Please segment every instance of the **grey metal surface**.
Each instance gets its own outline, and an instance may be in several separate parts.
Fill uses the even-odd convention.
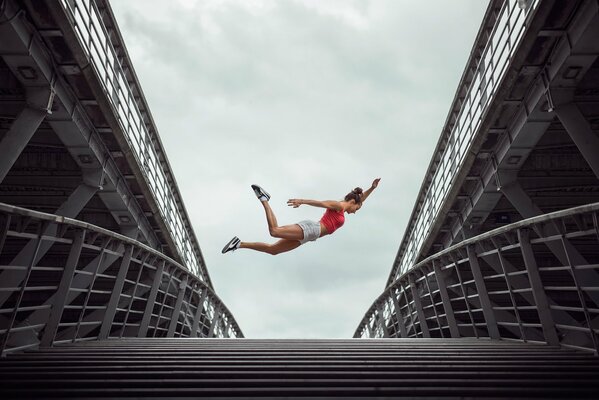
[[[322,340],[124,339],[86,342],[12,355],[0,361],[0,393],[6,397],[30,397],[124,398],[129,396],[167,398],[341,398],[529,398],[534,397],[593,398],[599,388],[599,359],[584,353],[568,351],[552,346],[469,339],[372,339]]]
[[[599,270],[599,202],[524,220],[463,241],[422,261],[387,288],[374,302],[359,325],[354,337],[384,337],[378,326],[382,314],[391,337],[405,337],[400,330],[395,329],[393,318],[403,318],[406,326],[414,326],[416,330],[408,333],[407,337],[420,337],[425,320],[432,337],[441,337],[441,332],[454,332],[452,314],[456,320],[459,336],[493,337],[498,334],[501,339],[559,344],[563,347],[581,349],[597,354],[597,335],[599,331],[599,306],[590,295],[599,291],[599,284],[579,279],[579,273]],[[565,246],[566,241],[588,261],[583,264],[569,262],[565,265],[554,255],[548,245],[557,242]],[[425,315],[403,314],[397,308],[409,307],[421,303]],[[423,276],[438,284],[431,293],[430,285],[424,284]],[[408,295],[419,296],[418,302]],[[416,287],[408,290],[411,281]],[[444,315],[439,324],[437,315]],[[491,307],[485,314],[484,307]]]
[[[0,307],[0,343],[2,354],[57,344],[98,339],[145,336],[156,337],[244,337],[232,314],[208,285],[176,261],[153,249],[128,237],[83,222],[60,216],[42,213],[0,203],[0,219],[6,222],[0,243],[0,271],[10,270],[20,276],[19,283],[14,286],[11,281],[0,280],[0,291],[6,294],[6,300]],[[33,239],[36,243],[26,265],[10,264],[16,254]],[[37,253],[43,242],[49,249],[42,257],[37,257]],[[195,321],[188,315],[196,315]]]

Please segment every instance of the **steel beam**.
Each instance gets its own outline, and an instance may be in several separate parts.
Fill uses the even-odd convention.
[[[399,302],[395,294],[395,290],[391,291],[391,296],[395,308],[395,312],[399,330],[401,337],[402,338],[406,338],[408,337],[404,319],[403,318],[400,307]]]
[[[118,304],[130,264],[133,250],[133,245],[126,245],[124,251],[118,273],[115,280],[110,299],[109,299],[98,338],[100,340],[108,338],[112,325]]]
[[[152,287],[149,295],[147,301],[143,317],[139,327],[138,337],[146,337],[149,324],[159,287],[161,283],[165,264],[164,260],[160,264],[156,270],[153,279]]]
[[[180,283],[176,302],[174,308],[172,312],[171,319],[167,333],[167,337],[174,337],[174,333],[176,328],[183,300],[187,288],[188,278],[187,274]]]
[[[460,335],[455,318],[449,295],[447,291],[447,285],[445,281],[443,273],[437,261],[433,261],[433,267],[441,296],[446,318],[449,327],[451,338],[459,338]]]
[[[478,260],[476,253],[471,245],[467,247],[468,258],[480,301],[484,316],[486,321],[488,333],[491,339],[499,339],[500,337],[494,313],[492,308],[491,303]]]
[[[42,110],[26,107],[19,115],[13,123],[0,142],[0,153],[2,156],[0,159],[0,182],[2,182],[35,133],[47,114],[45,110]]]
[[[199,296],[199,300],[193,322],[191,330],[191,337],[198,337],[197,333],[199,325],[202,315],[204,311],[204,303],[206,299],[208,292],[207,288],[201,288],[201,293]]]
[[[423,334],[424,338],[430,338],[430,333],[428,328],[428,324],[426,318],[418,292],[415,282],[411,273],[408,277],[410,287],[416,310],[420,323],[420,327]]]
[[[85,238],[85,230],[75,230],[73,240],[67,261],[64,267],[60,283],[51,306],[50,313],[41,341],[40,345],[44,347],[49,347],[53,344],[57,329],[61,319],[66,302],[67,297],[72,281],[75,269],[78,265],[83,243]]]
[[[557,106],[554,110],[564,127],[584,158],[592,169],[596,177],[599,179],[599,137],[593,132],[589,123],[578,107],[575,103],[569,103]]]
[[[558,345],[559,341],[554,322],[549,305],[542,280],[540,275],[532,247],[530,241],[530,234],[528,229],[518,229],[518,235],[521,251],[531,286],[534,299],[545,339],[548,345]]]

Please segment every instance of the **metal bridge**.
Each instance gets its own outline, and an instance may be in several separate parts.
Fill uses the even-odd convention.
[[[599,3],[595,1],[491,1],[423,184],[384,291],[365,314],[356,331],[355,337],[475,337],[545,343],[597,353],[599,321],[599,59]]]
[[[516,396],[593,397],[597,392],[599,368],[599,96],[599,0],[491,0],[486,13],[384,289],[365,314],[351,340],[245,340],[233,316],[215,293],[168,161],[107,0],[0,0],[0,299],[1,393],[8,396],[103,397],[149,396],[176,397],[306,397],[512,397]]]
[[[121,337],[244,337],[233,316],[214,291],[203,257],[155,126],[108,3],[104,1],[34,1],[1,0],[0,6],[0,193],[0,349],[3,354],[66,342]]]

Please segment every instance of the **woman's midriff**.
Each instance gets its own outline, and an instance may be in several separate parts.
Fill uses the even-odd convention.
[[[320,236],[318,237],[322,237],[329,234],[325,226],[321,221],[320,224]]]

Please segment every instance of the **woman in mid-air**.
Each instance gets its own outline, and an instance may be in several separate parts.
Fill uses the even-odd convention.
[[[309,241],[314,241],[322,236],[329,235],[342,226],[345,220],[344,213],[353,214],[361,208],[363,203],[378,185],[381,178],[376,178],[368,190],[364,191],[360,188],[356,188],[345,196],[344,201],[337,201],[331,200],[323,201],[300,199],[289,199],[287,204],[295,208],[303,204],[327,209],[320,221],[305,220],[292,225],[279,226],[275,216],[269,204],[270,195],[260,187],[256,185],[252,185],[253,190],[265,209],[270,236],[281,239],[273,244],[258,242],[242,242],[237,236],[230,240],[222,250],[222,254],[242,248],[250,249],[274,255],[290,251]]]

